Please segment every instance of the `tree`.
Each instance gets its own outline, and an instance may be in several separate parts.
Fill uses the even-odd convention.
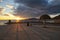
[[[40,21],[41,19],[44,25],[44,28],[46,28],[46,21],[47,19],[51,19],[49,15],[45,14],[41,16],[40,19]]]

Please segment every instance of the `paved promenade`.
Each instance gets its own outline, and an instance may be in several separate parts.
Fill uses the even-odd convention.
[[[31,26],[27,26],[24,24],[10,24],[6,25],[0,26],[0,40],[60,40],[60,31],[52,30],[51,30],[47,28],[43,28],[40,24],[40,26],[35,25],[37,26],[33,25]]]

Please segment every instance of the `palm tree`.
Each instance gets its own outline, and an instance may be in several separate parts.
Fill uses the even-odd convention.
[[[49,15],[45,14],[41,16],[40,19],[40,21],[41,19],[44,25],[44,28],[46,28],[46,21],[47,19],[51,19]]]

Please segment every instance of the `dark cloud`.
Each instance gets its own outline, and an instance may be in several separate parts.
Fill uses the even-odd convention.
[[[46,0],[15,0],[15,2],[20,4],[21,3],[25,5],[33,8],[44,9],[45,9],[48,3]]]
[[[51,13],[60,13],[60,5],[56,5],[51,7],[47,10]]]
[[[42,15],[43,12],[43,14],[48,11],[45,10],[41,10],[43,9],[40,10],[35,8],[33,8],[26,6],[20,6],[22,5],[18,6],[18,7],[15,11],[16,14],[16,11],[18,15],[25,17],[36,17]],[[45,11],[45,12],[44,13],[44,11]]]
[[[51,5],[58,5],[59,4],[60,6],[60,0],[53,0],[53,1]]]
[[[23,3],[30,6],[37,6],[35,5],[39,6],[42,5],[43,6],[47,4],[47,1],[45,0],[14,0],[18,3]]]
[[[28,16],[26,17],[30,16],[28,17],[34,17],[44,14],[51,14],[56,13],[60,13],[60,0],[54,0],[49,3],[48,2],[47,0],[16,0],[14,1],[20,5],[17,7],[16,12],[19,13],[19,14],[24,16],[24,17]],[[19,4],[24,4],[24,6],[22,6]],[[50,5],[50,3],[51,3],[51,4]]]

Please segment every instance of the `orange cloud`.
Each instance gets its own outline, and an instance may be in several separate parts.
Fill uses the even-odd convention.
[[[13,5],[7,4],[6,6],[11,9],[15,8],[14,7]]]
[[[0,7],[0,13],[1,15],[4,8]]]
[[[2,13],[3,15],[6,10],[6,8],[0,7],[0,16]]]

